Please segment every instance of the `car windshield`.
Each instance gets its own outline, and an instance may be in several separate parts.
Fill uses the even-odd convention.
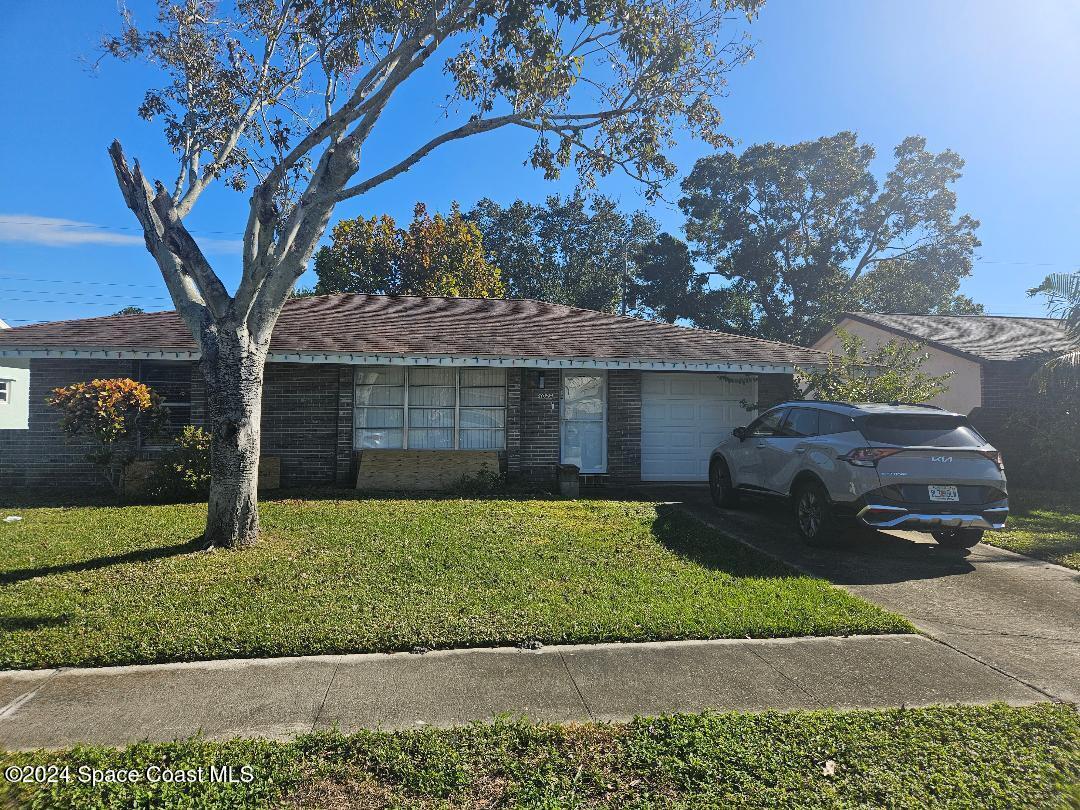
[[[918,414],[881,414],[864,417],[859,420],[859,429],[865,438],[873,442],[904,446],[965,447],[979,447],[986,442],[963,417],[948,415]]]

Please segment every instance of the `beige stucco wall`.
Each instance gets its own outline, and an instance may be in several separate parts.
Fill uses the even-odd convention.
[[[11,397],[8,403],[0,403],[0,430],[7,429],[28,429],[29,411],[29,381],[30,377],[29,360],[0,358],[0,380],[10,380]]]
[[[929,358],[921,368],[929,374],[936,375],[954,372],[948,382],[949,390],[933,398],[931,404],[966,415],[981,405],[981,368],[978,363],[963,357],[931,347],[925,347]],[[897,338],[894,333],[866,324],[845,318],[838,324],[845,330],[862,338],[870,349]],[[839,349],[839,339],[831,332],[814,344],[814,348],[830,351]]]

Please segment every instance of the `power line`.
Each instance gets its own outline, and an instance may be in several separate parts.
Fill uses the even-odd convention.
[[[155,285],[130,284],[128,283],[62,279],[55,277],[40,277],[0,274],[0,279],[15,281],[26,281],[44,284],[61,284],[66,285],[70,284],[136,288],[160,290],[163,284]]]
[[[163,298],[159,296],[135,295],[127,295],[123,293],[68,293],[65,295],[74,295],[83,298],[116,298],[117,300],[134,301],[171,301],[173,298]],[[13,293],[35,295],[47,295],[51,292],[46,289],[0,289],[0,293]],[[13,301],[18,299],[10,298]]]
[[[127,297],[117,297],[108,301],[76,301],[52,299],[22,298],[3,298],[0,303],[12,302],[29,303],[40,303],[91,306],[110,306],[134,299]],[[165,299],[153,299],[156,300],[167,300]]]

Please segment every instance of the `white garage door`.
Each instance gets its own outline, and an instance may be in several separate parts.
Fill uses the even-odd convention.
[[[642,479],[649,481],[702,481],[708,479],[708,462],[712,449],[736,427],[747,424],[757,413],[745,410],[741,402],[754,403],[757,398],[756,377],[707,373],[684,373],[644,372],[642,376]]]

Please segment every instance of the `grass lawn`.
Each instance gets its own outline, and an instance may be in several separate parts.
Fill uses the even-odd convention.
[[[1080,570],[1080,490],[1066,491],[1046,491],[1023,489],[1010,491],[1011,512],[1005,532],[987,532],[984,536],[985,542],[1020,553]]]
[[[912,631],[904,619],[725,539],[673,508],[638,502],[533,500],[352,500],[279,500],[263,503],[264,540],[254,548],[235,552],[194,553],[192,542],[205,520],[205,505],[44,507],[6,508],[25,519],[0,526],[0,668],[30,668],[352,652],[512,644],[534,639],[545,643],[728,637],[767,637]]]
[[[447,730],[315,734],[284,743],[244,740],[215,743],[198,740],[169,744],[141,744],[122,750],[85,747],[61,752],[0,755],[0,765],[67,765],[74,780],[80,768],[144,770],[153,765],[184,771],[228,765],[252,767],[251,783],[150,784],[91,786],[74,782],[49,785],[8,785],[10,805],[29,808],[170,807],[590,807],[818,807],[965,808],[1075,807],[1080,795],[1080,721],[1074,707],[1045,704],[1032,707],[950,707],[883,711],[681,715],[638,719],[626,725],[535,726],[509,722]]]

